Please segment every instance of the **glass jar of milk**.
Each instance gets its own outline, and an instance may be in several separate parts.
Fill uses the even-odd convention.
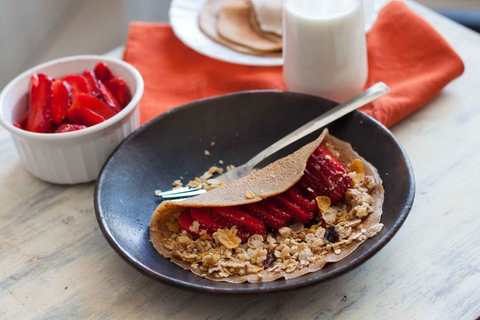
[[[368,73],[365,28],[363,1],[359,0],[286,0],[284,7],[284,78],[289,91],[301,92],[321,96],[336,101],[345,101],[361,92],[367,79]]]

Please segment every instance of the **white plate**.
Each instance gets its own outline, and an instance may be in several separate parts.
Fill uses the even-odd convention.
[[[202,54],[212,58],[236,64],[262,66],[279,66],[283,64],[283,59],[279,57],[269,57],[249,55],[237,52],[214,41],[205,35],[200,29],[198,25],[198,15],[206,0],[173,0],[170,8],[169,15],[171,25],[175,34],[185,45]],[[375,2],[372,18],[367,24],[367,31],[373,23],[379,10],[388,0],[363,0],[367,2]]]

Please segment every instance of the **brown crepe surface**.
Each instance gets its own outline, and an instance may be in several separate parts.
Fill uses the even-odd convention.
[[[207,0],[199,15],[199,26],[202,31],[208,36],[215,41],[228,47],[234,50],[244,53],[255,54],[253,50],[234,43],[225,39],[220,36],[217,30],[217,19],[218,13],[221,7],[224,3],[224,0]]]
[[[361,245],[364,241],[353,243],[349,246],[342,247],[342,251],[339,255],[332,253],[327,255],[324,261],[304,268],[291,273],[280,271],[271,272],[265,270],[256,275],[236,276],[219,279],[200,274],[191,269],[189,264],[173,257],[171,252],[162,245],[163,239],[167,239],[172,233],[167,226],[169,221],[175,220],[183,209],[194,207],[214,207],[240,205],[257,202],[281,193],[293,186],[302,176],[309,157],[320,144],[325,141],[332,144],[340,153],[339,159],[346,165],[355,159],[360,159],[364,162],[365,174],[373,177],[379,186],[372,194],[374,210],[360,226],[365,229],[380,222],[384,193],[379,174],[373,166],[354,151],[350,144],[329,135],[326,129],[319,138],[286,157],[282,158],[259,170],[253,172],[247,176],[201,195],[182,201],[166,201],[159,205],[153,214],[150,225],[150,238],[155,249],[163,256],[171,259],[174,263],[203,277],[216,281],[223,281],[235,283],[248,282],[266,282],[282,278],[290,279],[322,269],[327,262],[336,262],[345,258]],[[258,196],[254,199],[248,199],[245,195],[246,191],[252,191]]]
[[[255,50],[269,52],[280,51],[282,48],[282,43],[281,39],[277,40],[270,39],[257,32],[251,25],[251,13],[253,10],[251,3],[247,0],[230,0],[223,5],[218,13],[217,28],[218,31],[221,36],[233,42]]]
[[[223,6],[232,0],[207,0],[204,6],[201,10],[199,16],[199,26],[202,31],[209,37],[213,40],[225,46],[238,52],[254,55],[266,55],[274,57],[280,56],[280,53],[256,50],[254,49],[229,40],[219,34],[217,27],[218,27],[218,20],[219,14]]]

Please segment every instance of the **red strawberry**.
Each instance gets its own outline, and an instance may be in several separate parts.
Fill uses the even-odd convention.
[[[292,202],[298,205],[305,210],[315,212],[319,209],[318,208],[314,200],[310,200],[303,196],[298,188],[299,187],[293,186],[295,187],[290,188],[286,193],[287,198]]]
[[[113,78],[113,75],[110,69],[105,63],[101,62],[98,62],[94,68],[94,73],[97,79],[101,81],[106,82]]]
[[[59,125],[62,124],[66,116],[67,110],[71,102],[71,92],[70,88],[67,83],[61,80],[54,80],[52,86],[51,110],[52,116],[52,120],[55,125]]]
[[[130,102],[131,98],[131,94],[129,89],[125,81],[119,78],[112,78],[112,79],[105,83],[105,85],[109,91],[110,91],[118,103],[118,104],[121,110],[122,109]]]
[[[346,173],[346,170],[344,165],[332,154],[328,148],[322,145],[321,144],[314,152],[312,156],[312,158],[316,160],[317,163],[328,165],[331,169],[341,173]]]
[[[191,233],[190,228],[193,222],[193,220],[192,218],[189,210],[185,210],[179,215],[178,220],[179,225],[181,229]]]
[[[88,126],[91,126],[103,122],[106,118],[97,110],[100,108],[94,108],[98,101],[103,104],[103,102],[94,97],[87,94],[79,94],[74,97],[73,102],[71,106],[67,112],[67,117],[71,122]],[[110,112],[110,108],[106,106],[100,109],[105,112]],[[106,108],[106,110],[102,109]]]
[[[79,94],[74,97],[72,105],[70,109],[75,108],[85,108],[89,109],[102,116],[103,118],[108,119],[116,114],[114,110],[101,100],[95,97],[88,94]]]
[[[121,110],[118,103],[115,98],[112,94],[105,86],[102,82],[98,81],[93,73],[88,70],[83,71],[83,75],[88,82],[90,87],[92,88],[91,91],[92,95],[104,101],[107,105],[111,107],[115,113],[119,112]]]
[[[87,92],[96,97],[100,97],[100,93],[98,87],[97,81],[93,73],[94,72],[92,72],[88,70],[84,70],[84,71],[82,74],[83,78],[85,78],[88,84],[89,92]]]
[[[270,200],[263,201],[261,204],[263,206],[274,216],[279,219],[283,221],[287,224],[292,220],[294,216],[288,212],[286,211],[275,203],[275,198],[277,197],[275,197]]]
[[[22,115],[18,117],[16,121],[13,122],[13,126],[14,126],[21,129],[25,129],[27,119],[28,115],[28,111]]]
[[[205,230],[210,233],[212,233],[216,231],[216,230],[226,226],[217,220],[214,220],[212,217],[209,209],[201,208],[191,208],[190,212],[192,219],[198,221],[200,225],[200,228]]]
[[[100,95],[103,101],[109,105],[114,111],[116,113],[120,112],[121,110],[120,106],[116,99],[113,95],[106,87],[102,82],[98,82],[98,88],[100,92]]]
[[[62,80],[66,81],[71,87],[72,89],[72,93],[75,94],[84,93],[88,93],[92,90],[89,83],[86,78],[81,75],[67,75],[69,76],[65,76]]]
[[[260,203],[261,204],[254,204],[250,205],[245,208],[250,214],[258,218],[264,222],[267,226],[274,230],[277,230],[282,227],[286,225],[286,220],[280,218],[275,216],[265,207]]]
[[[305,192],[308,193],[309,198],[314,199],[316,196],[324,194],[325,190],[322,187],[322,183],[316,177],[316,176],[309,171],[309,167],[307,165],[307,167],[304,171],[304,173],[299,183],[302,187]]]
[[[62,124],[57,128],[55,132],[57,133],[61,133],[75,131],[87,128],[88,127],[84,125],[74,124]]]
[[[18,128],[23,129],[23,126],[21,121],[14,121],[13,123],[13,127],[14,126]]]
[[[212,209],[212,214],[222,218],[227,224],[232,226],[236,226],[250,234],[266,234],[266,228],[263,222],[257,218],[254,217],[242,210],[237,207],[217,207]]]
[[[88,126],[92,126],[102,122],[105,121],[105,118],[92,110],[87,108],[70,108],[67,113],[68,119],[73,122],[79,124],[80,124]]]
[[[352,186],[352,181],[342,163],[332,155],[330,151],[325,146],[320,146],[309,159],[305,173],[302,178],[304,186],[308,185],[318,193],[317,195],[324,195],[329,196],[333,204],[344,198],[346,190]]]
[[[51,92],[52,82],[50,78],[43,74],[35,74],[31,77],[29,103],[29,109],[25,125],[25,129],[29,131],[43,133],[52,131],[51,116]]]
[[[289,201],[284,195],[280,195],[274,198],[274,200],[287,212],[293,215],[295,219],[296,220],[303,223],[307,223],[313,219],[313,214],[314,213],[303,210],[301,207],[294,203]]]

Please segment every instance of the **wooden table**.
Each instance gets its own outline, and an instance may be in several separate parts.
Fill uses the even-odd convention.
[[[480,211],[477,201],[480,197],[480,42],[480,36],[416,4],[412,4],[413,8],[432,23],[448,40],[462,56],[466,65],[466,72],[461,78],[448,86],[439,97],[428,106],[393,129],[410,156],[416,173],[417,195],[413,210],[399,233],[383,250],[357,269],[331,281],[297,291],[259,296],[213,296],[181,290],[152,280],[142,275],[125,262],[110,248],[98,228],[93,209],[93,184],[68,187],[51,185],[35,179],[21,168],[8,134],[2,129],[0,135],[0,319],[67,319],[71,318],[112,319],[262,319],[266,318],[367,319],[473,319],[480,314]]]

